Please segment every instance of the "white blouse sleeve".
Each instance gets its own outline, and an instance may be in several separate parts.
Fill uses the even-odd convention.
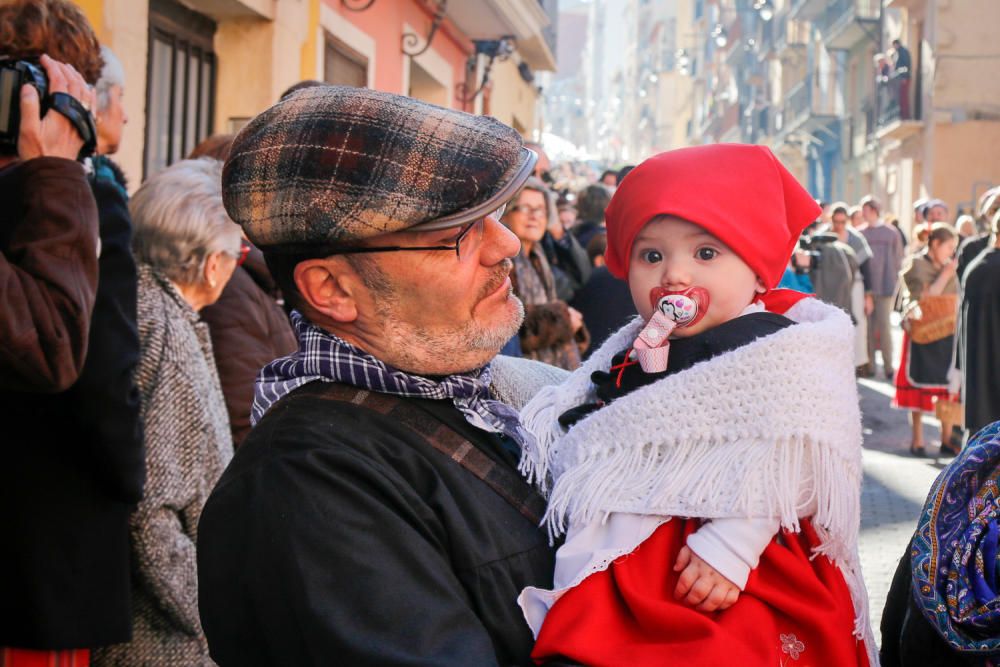
[[[750,571],[758,565],[760,556],[780,527],[779,519],[768,518],[719,518],[707,522],[687,538],[687,546],[698,556],[721,574],[743,590],[746,584]]]

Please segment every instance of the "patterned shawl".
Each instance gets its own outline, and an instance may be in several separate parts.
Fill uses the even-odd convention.
[[[449,399],[471,425],[482,430],[507,435],[522,448],[533,441],[532,436],[522,427],[517,411],[490,397],[491,369],[489,364],[478,370],[436,379],[409,374],[386,364],[360,349],[309,322],[300,312],[292,310],[291,320],[299,342],[299,351],[278,359],[263,368],[257,377],[251,419],[254,425],[262,418],[265,412],[279,400],[299,387],[313,381],[337,382],[380,393],[435,400]]]
[[[944,469],[932,487],[920,516],[912,545],[912,578],[914,599],[928,621],[954,650],[970,656],[1000,656],[1000,560],[998,556],[1000,500],[1000,425],[1000,420],[979,431],[953,462]]]

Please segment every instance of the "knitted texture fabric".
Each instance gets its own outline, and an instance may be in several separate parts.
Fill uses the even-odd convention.
[[[229,214],[257,247],[290,244],[344,243],[398,231],[468,209],[496,208],[510,198],[529,174],[536,155],[524,147],[517,131],[490,117],[446,109],[408,97],[368,89],[343,86],[318,86],[298,91],[257,116],[237,134],[223,172],[223,199]]]
[[[133,563],[133,641],[94,651],[94,667],[109,665],[146,665],[194,667],[213,666],[199,620],[196,557],[197,528],[203,506],[233,453],[228,417],[215,366],[208,328],[170,282],[146,265],[139,265],[138,324],[142,352],[136,376],[145,431],[147,479],[144,496],[130,520]]]
[[[497,356],[490,363],[492,374],[490,392],[494,398],[518,410],[528,403],[544,386],[557,385],[569,377],[569,371],[537,361],[515,357]]]
[[[702,518],[737,517],[775,517],[786,530],[799,530],[799,517],[811,517],[822,542],[816,552],[828,556],[841,568],[852,593],[857,615],[855,632],[872,646],[865,590],[856,547],[860,523],[861,421],[853,364],[853,327],[844,312],[813,299],[803,299],[784,314],[798,324],[643,387],[588,416],[563,433],[556,418],[566,410],[593,399],[591,373],[609,368],[612,356],[628,347],[645,323],[639,318],[616,333],[562,385],[543,388],[521,412],[525,425],[535,434],[536,448],[524,452],[520,469],[550,496],[545,520],[553,536],[564,533],[569,522],[586,523],[615,512]]]

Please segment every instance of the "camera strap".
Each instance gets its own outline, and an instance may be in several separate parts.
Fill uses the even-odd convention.
[[[83,140],[84,144],[79,153],[77,159],[81,160],[92,155],[96,148],[97,133],[95,124],[92,116],[75,97],[63,92],[55,92],[50,97],[50,108],[60,113],[72,123]]]

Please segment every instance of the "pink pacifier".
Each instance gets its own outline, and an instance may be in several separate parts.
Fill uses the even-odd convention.
[[[640,331],[633,345],[633,355],[646,373],[662,372],[667,369],[669,354],[669,338],[674,329],[689,326],[701,319],[707,307],[708,293],[702,288],[693,288],[680,292],[674,292],[658,287],[651,291],[651,301],[656,309],[646,326]]]

